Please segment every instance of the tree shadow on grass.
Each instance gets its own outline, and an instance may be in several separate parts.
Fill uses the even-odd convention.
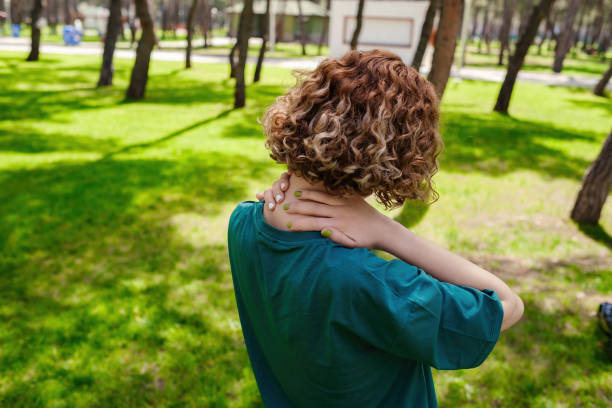
[[[602,227],[600,223],[596,225],[589,224],[583,223],[576,223],[580,231],[591,238],[595,241],[599,242],[605,245],[612,250],[612,238],[606,230]]]
[[[446,146],[439,159],[441,171],[471,172],[476,171],[495,176],[503,175],[516,170],[530,170],[539,172],[553,178],[563,177],[579,180],[590,163],[583,159],[569,155],[561,150],[550,147],[545,144],[546,140],[563,140],[596,141],[595,135],[574,133],[545,124],[523,120],[495,113],[479,115],[471,115],[450,110],[443,115],[442,137]]]
[[[38,130],[28,127],[19,125],[15,126],[11,126],[10,130],[0,128],[0,151],[6,151],[24,153],[41,153],[59,151],[105,151],[117,147],[117,141],[112,139],[98,139],[89,137],[84,135],[74,136],[66,135],[62,133],[52,133],[40,134]]]
[[[549,310],[542,305],[560,303],[560,298],[574,295],[573,291],[567,291],[559,286],[546,293],[527,293],[521,294],[525,304],[524,316],[514,327],[502,333],[495,349],[482,366],[475,369],[450,373],[436,372],[436,380],[449,385],[441,388],[440,406],[473,406],[478,407],[501,406],[526,407],[542,405],[543,401],[552,406],[563,403],[573,406],[603,403],[602,395],[610,395],[610,385],[597,378],[604,378],[612,361],[612,357],[606,350],[606,337],[598,326],[597,319],[580,305],[574,307],[561,305],[554,310]],[[470,392],[472,388],[477,392]]]
[[[147,406],[154,401],[162,405],[181,402],[204,406],[225,405],[239,389],[234,388],[237,380],[244,378],[249,366],[237,320],[224,236],[226,230],[219,212],[248,195],[246,188],[250,180],[259,179],[270,170],[267,162],[257,162],[246,157],[215,152],[184,157],[179,161],[142,159],[116,160],[111,158],[83,164],[59,164],[47,169],[4,171],[0,199],[0,297],[4,300],[0,309],[0,338],[3,348],[0,358],[0,377],[4,381],[0,405],[13,406],[85,405],[92,406]]]

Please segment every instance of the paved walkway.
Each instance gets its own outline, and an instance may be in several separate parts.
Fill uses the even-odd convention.
[[[571,76],[561,74],[527,71],[521,71],[518,76],[518,81],[531,82],[556,86],[566,86],[588,88],[593,88],[600,79],[595,77]],[[103,43],[85,42],[78,46],[65,46],[60,44],[46,43],[41,44],[41,54],[97,55],[101,55],[103,50]],[[454,68],[451,75],[456,78],[480,80],[495,82],[503,82],[506,70],[498,69],[476,68],[468,66],[460,69]],[[288,68],[311,69],[315,68],[324,57],[308,58],[284,58],[266,57],[263,65]],[[184,61],[184,51],[173,49],[164,49],[164,47],[178,47],[185,41],[161,41],[161,49],[155,49],[152,54],[152,60]],[[29,51],[29,39],[21,38],[0,37],[0,50],[24,52]],[[227,55],[203,55],[194,53],[191,60],[195,63],[228,63]],[[133,59],[135,55],[135,49],[116,49],[115,58],[126,58]],[[213,45],[227,45],[230,40],[226,38],[212,38]],[[256,57],[248,57],[247,62],[256,63]],[[254,44],[261,43],[259,38],[254,38],[250,40]],[[428,73],[428,67],[423,67],[422,73]],[[607,89],[612,89],[612,82],[608,84]]]

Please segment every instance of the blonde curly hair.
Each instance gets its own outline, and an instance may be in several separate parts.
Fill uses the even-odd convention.
[[[438,131],[438,100],[432,85],[411,67],[405,65],[397,54],[382,50],[367,51],[351,51],[338,59],[325,59],[312,71],[293,70],[298,83],[285,94],[279,97],[264,113],[261,121],[266,137],[266,146],[275,161],[286,164],[289,170],[313,184],[321,182],[329,192],[343,196],[357,194],[365,197],[374,194],[379,202],[387,208],[401,206],[407,198],[425,201],[433,192],[434,202],[440,197],[433,188],[431,179],[438,169],[437,157],[442,152],[444,145]]]

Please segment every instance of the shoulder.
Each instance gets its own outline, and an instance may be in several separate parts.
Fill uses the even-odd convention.
[[[398,259],[387,260],[376,254],[375,252],[365,248],[357,248],[351,249],[335,244],[330,247],[330,256],[326,257],[326,266],[332,271],[331,276],[339,281],[346,290],[350,288],[358,290],[371,288],[375,286],[383,285],[393,292],[399,291],[398,286],[410,280],[419,274],[424,272],[415,266],[407,263]]]
[[[249,201],[244,201],[239,203],[232,212],[230,216],[230,221],[229,219],[230,226],[235,223],[246,217],[252,216],[253,212],[261,202]]]

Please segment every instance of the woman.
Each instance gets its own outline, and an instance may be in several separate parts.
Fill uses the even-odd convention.
[[[264,404],[268,407],[436,407],[437,403],[430,367],[445,369],[473,368],[481,364],[493,349],[501,332],[516,323],[523,313],[523,301],[500,279],[470,262],[419,237],[370,206],[363,198],[373,195],[387,208],[399,206],[407,199],[428,199],[433,193],[431,178],[437,170],[437,157],[444,146],[438,132],[438,103],[432,86],[391,52],[376,50],[366,52],[352,51],[339,59],[325,59],[313,72],[303,72],[296,86],[267,109],[262,121],[272,159],[287,165],[289,171],[258,199],[264,201],[240,203],[231,215],[228,232],[228,246],[236,299],[247,350]],[[387,262],[370,249],[384,250],[398,258]]]

